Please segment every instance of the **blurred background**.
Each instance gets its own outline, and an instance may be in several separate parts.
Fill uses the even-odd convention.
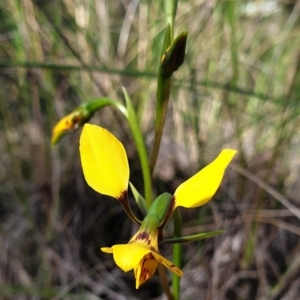
[[[1,0],[0,6],[0,299],[165,299],[157,274],[136,292],[133,272],[125,273],[115,266],[112,256],[100,252],[100,247],[127,242],[138,229],[126,216],[117,201],[100,195],[87,186],[82,174],[78,150],[80,129],[64,138],[55,148],[50,145],[51,131],[57,121],[84,101],[101,96],[123,101],[122,86],[126,87],[133,100],[148,147],[152,146],[156,91],[156,78],[166,23],[162,1],[128,0],[107,1],[103,0]],[[218,192],[210,203],[198,209],[181,209],[184,235],[226,228],[226,233],[217,237],[184,245],[182,263],[184,274],[181,281],[181,299],[279,299],[290,300],[298,299],[300,294],[299,184],[300,166],[299,104],[300,100],[300,1],[243,1],[179,0],[175,24],[176,34],[186,29],[189,33],[185,63],[174,75],[167,119],[154,179],[154,194],[165,192],[173,193],[178,185],[215,158],[222,148],[229,147],[239,150],[238,155],[229,168]],[[130,132],[123,116],[112,108],[107,107],[95,114],[90,122],[106,127],[124,143],[130,162],[131,180],[142,193],[143,185],[138,156]],[[162,245],[161,253],[172,260],[172,245]],[[172,237],[172,224],[166,229],[165,236]],[[133,210],[141,216],[132,198]]]

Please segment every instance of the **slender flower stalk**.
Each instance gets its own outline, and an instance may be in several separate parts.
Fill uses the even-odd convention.
[[[174,238],[179,238],[181,237],[181,233],[182,225],[181,215],[178,209],[177,208],[174,212]],[[182,245],[181,243],[177,243],[173,245],[173,258],[174,264],[175,264],[179,267],[181,267],[182,251]],[[179,300],[180,290],[180,277],[176,276],[175,277],[173,273],[172,275],[172,284],[173,292],[175,300]]]

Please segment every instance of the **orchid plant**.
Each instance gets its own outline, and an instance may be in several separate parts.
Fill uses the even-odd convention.
[[[173,195],[169,193],[163,193],[153,200],[152,193],[152,174],[156,162],[168,106],[172,75],[184,62],[187,34],[185,30],[174,39],[174,21],[177,5],[177,0],[164,0],[167,23],[157,79],[157,94],[155,125],[155,138],[152,152],[149,158],[136,113],[129,95],[125,89],[123,89],[126,105],[106,97],[100,97],[83,103],[72,112],[61,119],[53,128],[51,143],[54,145],[58,143],[62,137],[77,128],[83,126],[80,138],[80,156],[84,177],[89,186],[99,193],[113,197],[123,206],[124,210],[130,219],[140,226],[136,234],[131,238],[127,244],[119,244],[101,248],[103,252],[113,254],[113,258],[118,267],[127,272],[133,269],[136,282],[136,289],[153,276],[157,268],[160,276],[164,291],[168,298],[178,300],[180,292],[180,283],[179,279],[183,274],[180,264],[181,256],[181,243],[198,240],[221,234],[225,230],[220,230],[181,237],[181,221],[178,207],[193,208],[198,207],[206,203],[213,197],[220,185],[227,167],[233,158],[237,151],[230,149],[223,149],[213,161],[193,176],[178,186]],[[140,160],[144,184],[144,198],[129,181],[130,172],[125,148],[119,140],[107,130],[99,126],[87,123],[94,113],[107,106],[112,106],[122,113],[129,125]],[[129,185],[136,201],[144,216],[143,220],[138,219],[133,212],[129,203]],[[159,245],[163,243],[173,243],[173,262],[162,256],[159,250]],[[173,216],[174,224],[174,238],[164,239],[163,231]],[[173,295],[170,291],[162,265],[173,272]]]
[[[125,150],[123,146],[119,140],[107,130],[99,126],[89,124],[85,124],[80,139],[80,155],[84,176],[89,186],[99,193],[113,197],[119,201],[130,219],[140,225],[140,228],[127,244],[115,245],[111,247],[100,248],[103,252],[112,253],[116,264],[125,272],[129,271],[133,269],[136,280],[136,289],[147,280],[155,273],[158,263],[162,264],[177,275],[182,276],[183,272],[172,263],[160,254],[158,245],[163,241],[163,229],[167,224],[175,209],[180,206],[191,208],[200,206],[204,204],[212,198],[219,186],[224,175],[224,171],[237,151],[230,149],[224,149],[214,161],[182,184],[177,188],[174,194],[164,193],[158,196],[152,203],[143,221],[138,220],[130,208],[128,198],[129,172],[128,162]]]
[[[119,140],[107,130],[99,126],[86,123],[96,111],[108,105],[116,106],[127,119],[137,146],[142,166],[145,186],[145,194],[152,189],[150,177],[150,169],[142,136],[130,98],[125,90],[126,107],[120,103],[108,98],[100,98],[84,103],[57,123],[53,129],[51,144],[56,144],[64,135],[83,125],[83,129],[80,138],[80,156],[84,176],[89,186],[99,193],[113,197],[123,206],[124,210],[130,219],[141,227],[127,244],[121,244],[100,248],[103,252],[112,254],[117,266],[126,272],[133,269],[136,280],[136,288],[152,277],[160,263],[178,276],[182,277],[183,273],[180,268],[159,253],[159,244],[166,242],[175,244],[198,240],[220,234],[225,231],[221,230],[164,240],[163,230],[170,220],[177,207],[193,208],[198,207],[208,202],[216,192],[223,178],[226,169],[237,151],[232,149],[223,149],[214,161],[177,187],[173,195],[166,193],[161,194],[153,201],[147,202],[129,181],[130,172],[125,148]],[[128,201],[129,185],[137,202],[145,216],[143,220],[139,220],[134,214]]]

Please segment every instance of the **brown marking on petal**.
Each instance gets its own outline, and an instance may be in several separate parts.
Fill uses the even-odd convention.
[[[151,244],[151,240],[150,235],[148,232],[144,231],[140,232],[136,237],[135,240],[141,240],[147,243],[147,245],[150,245]]]
[[[122,204],[129,205],[127,204],[128,202],[128,191],[126,190],[124,191],[123,191],[119,197],[117,198]]]
[[[149,275],[150,275],[149,269],[148,269],[144,267],[143,266],[140,277],[144,283],[146,281],[149,279]]]
[[[182,275],[182,272],[179,268],[172,264],[170,267],[173,271],[174,270],[177,275],[180,276]],[[176,273],[181,273],[181,275],[180,275]]]
[[[145,231],[142,232],[141,232],[136,236],[136,240],[148,240],[149,238],[149,233]]]
[[[124,190],[118,198],[117,196],[117,199],[123,207],[123,208],[130,219],[139,225],[142,223],[133,213],[130,206],[128,198],[128,192],[126,189],[125,192]]]
[[[84,115],[83,112],[79,111],[81,112],[76,112],[72,115],[69,116],[72,118],[68,118],[65,123],[67,127],[71,129],[75,129],[79,127],[79,126],[83,120]]]
[[[150,250],[158,254],[159,254],[159,252],[154,246],[150,246]]]
[[[148,273],[146,268],[144,268],[143,267],[141,276],[145,282],[146,278],[147,280],[147,275]]]
[[[75,115],[72,120],[72,128],[78,128],[82,120],[83,116],[82,114],[77,114],[79,115]]]

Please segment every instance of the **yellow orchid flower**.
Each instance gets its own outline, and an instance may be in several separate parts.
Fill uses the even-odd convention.
[[[51,143],[52,145],[56,145],[61,138],[69,132],[75,129],[81,125],[86,121],[88,113],[85,109],[84,109],[80,107],[79,108],[75,110],[69,114],[65,116],[60,120],[57,122],[52,131]]]
[[[139,230],[127,244],[114,245],[110,248],[106,247],[100,249],[107,253],[112,253],[116,263],[120,268],[126,272],[133,269],[136,279],[136,288],[152,277],[157,267],[158,263],[161,263],[179,276],[183,274],[181,270],[176,267],[159,253],[158,244],[161,240],[163,235],[162,231],[168,222],[175,208],[179,206],[190,208],[201,206],[210,200],[217,190],[221,182],[227,167],[233,158],[237,151],[230,149],[223,149],[216,159],[177,188],[173,196],[167,193],[162,194],[155,199],[149,209],[147,215],[142,222],[137,219],[132,212],[129,205],[128,198],[129,167],[125,149],[118,139],[105,129],[95,125],[85,124],[80,139],[80,153],[82,166],[84,175],[87,182],[92,188],[98,192],[115,198],[122,204],[125,211],[132,220],[141,225]]]
[[[159,263],[163,264],[166,267],[179,276],[183,276],[183,272],[179,269],[171,262],[162,256],[160,254],[158,250],[158,237],[159,229],[157,228],[150,232],[140,229],[131,239],[127,244],[114,245],[110,248],[106,247],[101,248],[102,251],[108,253],[112,253],[114,259],[116,263],[123,271],[127,272],[134,269],[134,273],[136,280],[136,290],[142,284],[153,276]]]

